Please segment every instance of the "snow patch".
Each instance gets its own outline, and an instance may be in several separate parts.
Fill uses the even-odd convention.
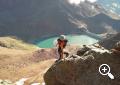
[[[40,83],[32,83],[34,84],[30,84],[33,85],[40,85]]]
[[[73,4],[78,5],[82,2],[88,1],[92,3],[96,2],[98,0],[68,0],[70,4]]]
[[[20,79],[20,80],[16,82],[16,85],[24,85],[24,83],[27,79],[28,81],[28,78],[24,78]]]
[[[43,85],[45,85],[44,81],[42,84]]]
[[[94,50],[92,51],[103,53],[107,53],[105,52],[110,53],[108,50],[104,49],[95,48],[91,50]]]
[[[44,81],[42,84],[38,83],[34,83],[30,85],[45,85]]]
[[[14,84],[18,85],[24,85],[24,82],[30,78],[23,78],[21,79]],[[34,83],[30,85],[45,85],[45,82],[41,83]]]

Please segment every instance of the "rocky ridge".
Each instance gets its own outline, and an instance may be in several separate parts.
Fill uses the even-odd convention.
[[[84,47],[78,50],[76,54],[72,55],[71,55],[63,60],[58,61],[53,64],[46,73],[45,72],[44,78],[46,85],[119,85],[120,83],[119,78],[120,80],[120,67],[119,69],[120,63],[120,55],[119,55],[112,51],[104,49],[103,47],[101,48],[93,46],[87,47],[89,46],[85,47]],[[108,64],[111,68],[111,72],[114,76],[115,78],[116,79],[112,80],[107,76],[102,76],[99,72],[99,66],[102,64]]]

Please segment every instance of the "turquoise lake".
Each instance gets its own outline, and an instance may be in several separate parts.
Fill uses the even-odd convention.
[[[86,35],[66,35],[67,40],[68,38],[69,43],[67,44],[74,44],[82,46],[83,45],[88,45],[98,42],[98,40],[90,37]],[[36,45],[42,48],[50,48],[55,47],[55,43],[58,37],[52,37],[50,38],[41,40],[35,44],[38,44]]]

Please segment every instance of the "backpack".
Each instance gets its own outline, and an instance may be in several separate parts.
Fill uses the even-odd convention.
[[[65,48],[67,44],[68,40],[67,39],[63,40],[58,39],[57,41],[58,41],[59,46],[62,45],[63,45],[63,48]]]

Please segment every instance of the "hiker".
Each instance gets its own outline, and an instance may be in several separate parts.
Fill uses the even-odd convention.
[[[67,40],[65,35],[60,35],[60,36],[57,40],[57,45],[58,49],[59,59],[57,60],[59,60],[63,59],[64,51],[62,50],[66,47],[68,40]]]

